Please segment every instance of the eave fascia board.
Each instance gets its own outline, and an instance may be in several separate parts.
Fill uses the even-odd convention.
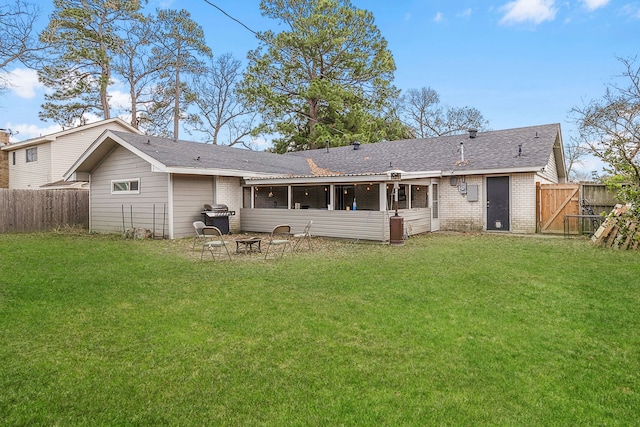
[[[442,177],[451,176],[474,175],[497,175],[513,173],[523,173],[532,172],[536,173],[541,171],[546,165],[542,165],[538,166],[533,166],[512,168],[490,169],[482,169],[460,170],[443,170],[441,174]]]
[[[316,176],[303,176],[287,177],[261,178],[253,179],[245,177],[246,183],[252,185],[277,185],[300,184],[308,184],[312,183],[317,184],[325,184],[347,182],[362,182],[379,181],[386,177],[386,174],[371,174],[366,176],[356,175],[338,175]]]
[[[238,177],[247,179],[252,178],[269,177],[275,175],[273,174],[252,172],[248,171],[231,169],[211,168],[174,167],[174,166],[159,165],[152,167],[152,171],[157,172],[162,172],[175,174],[190,175],[219,176]]]
[[[269,178],[261,178],[253,179],[245,177],[246,184],[251,185],[277,185],[300,184],[322,184],[343,183],[376,182],[386,182],[390,181],[389,172],[378,173],[354,175],[334,175],[312,176],[279,177]],[[402,180],[439,177],[441,176],[441,171],[430,171],[426,172],[402,172]]]
[[[54,137],[40,137],[36,139],[32,139],[20,142],[11,143],[0,148],[3,151],[11,151],[30,147],[47,143],[52,143],[57,139]]]
[[[80,157],[63,176],[65,180],[69,180],[76,172],[80,165],[81,165],[108,139],[128,150],[150,164],[152,169],[161,169],[166,166],[151,157],[130,144],[118,136],[114,134],[109,130],[105,130]]]

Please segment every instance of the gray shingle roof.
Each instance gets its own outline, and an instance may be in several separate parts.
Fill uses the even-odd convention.
[[[320,168],[340,173],[360,174],[373,173],[382,173],[395,168],[407,172],[432,171],[452,171],[493,170],[519,168],[541,168],[547,164],[560,131],[559,124],[551,124],[521,128],[484,132],[478,132],[476,138],[470,138],[468,134],[425,139],[412,139],[360,145],[358,151],[351,146],[317,150],[289,153],[286,157],[302,157],[311,159]],[[464,148],[464,164],[462,162],[461,141]]]
[[[412,139],[366,144],[362,144],[357,151],[352,146],[288,153],[284,155],[194,142],[112,131],[117,136],[139,150],[168,167],[203,169],[224,169],[282,176],[379,174],[394,169],[410,172],[430,171],[457,172],[487,170],[526,169],[542,168],[547,164],[560,132],[559,124],[544,125],[478,133],[474,139],[467,134],[425,139]],[[462,162],[461,141],[464,149],[464,162]]]
[[[154,159],[168,167],[187,168],[223,169],[281,175],[309,175],[311,171],[306,160],[299,158],[295,158],[272,153],[255,151],[225,146],[214,145],[182,140],[174,141],[173,139],[134,134],[114,131],[112,133]]]

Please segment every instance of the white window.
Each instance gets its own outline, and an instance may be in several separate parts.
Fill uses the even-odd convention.
[[[134,179],[120,180],[111,180],[111,193],[124,194],[140,194],[140,181],[139,177]]]
[[[34,148],[27,148],[26,151],[26,161],[27,163],[32,162],[36,162],[37,160],[37,147],[32,147]]]

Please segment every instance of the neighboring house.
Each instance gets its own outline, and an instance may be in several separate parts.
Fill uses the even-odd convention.
[[[101,134],[106,130],[114,130],[140,133],[139,131],[120,119],[114,118],[85,125],[44,136],[10,144],[1,147],[2,154],[7,156],[8,168],[8,189],[68,188],[81,187],[86,183],[80,182],[65,182],[62,177],[68,169],[91,144]]]
[[[65,174],[65,179],[90,180],[90,230],[98,232],[120,232],[131,226],[161,231],[171,239],[193,235],[192,222],[202,219],[203,204],[225,204],[237,214],[230,218],[232,232],[269,232],[276,224],[287,223],[296,231],[312,219],[314,235],[380,241],[389,241],[389,219],[397,209],[409,234],[441,230],[535,233],[537,224],[536,184],[565,182],[566,177],[560,124],[552,124],[522,128],[424,139],[414,139],[290,153],[284,155],[111,131],[104,132]]]

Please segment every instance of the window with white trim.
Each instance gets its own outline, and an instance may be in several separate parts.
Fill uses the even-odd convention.
[[[111,194],[140,194],[140,181],[139,177],[134,179],[120,180],[111,180]]]
[[[33,147],[31,148],[27,148],[26,151],[26,161],[27,163],[32,162],[36,162],[37,160],[37,147]]]

